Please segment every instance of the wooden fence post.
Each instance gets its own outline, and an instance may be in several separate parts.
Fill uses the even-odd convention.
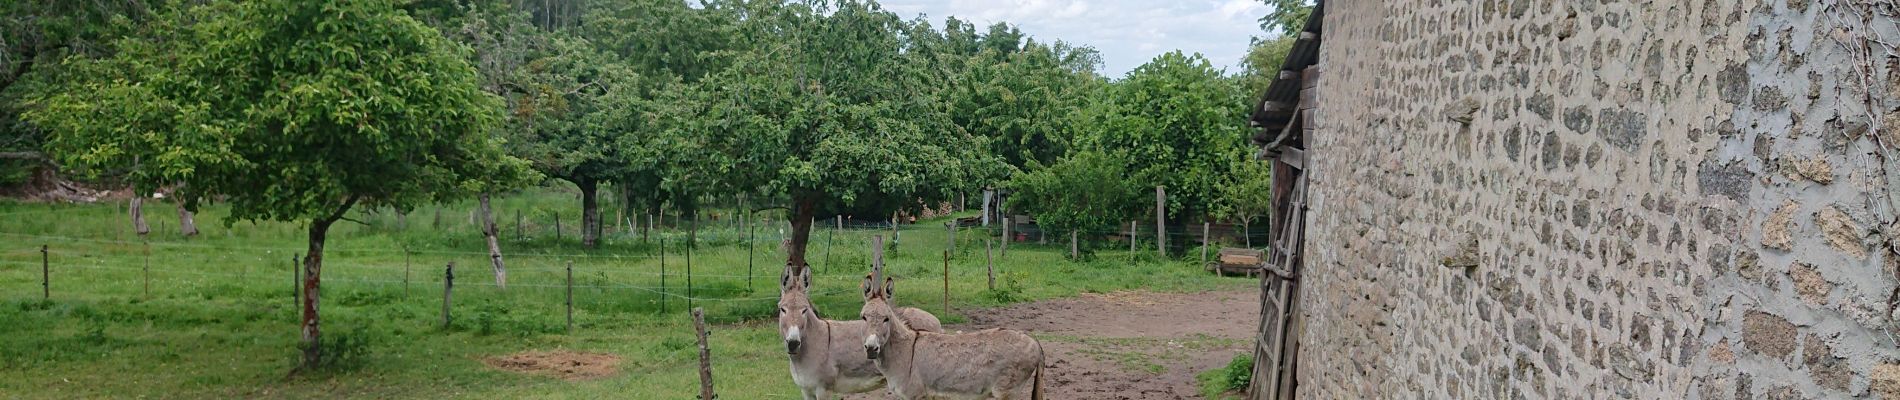
[[[520,209],[515,210],[516,221],[515,228],[517,240],[521,240],[524,239],[523,230],[523,220],[522,215]]]
[[[451,300],[453,281],[453,262],[449,262],[445,268],[444,291],[442,314],[443,328],[445,330],[449,329],[451,325]]]
[[[1011,235],[1011,227],[1013,219],[1006,215],[1004,215],[1002,223],[1002,235],[999,254],[1006,257],[1008,245],[1013,239]]]
[[[149,242],[142,239],[143,253],[142,276],[143,274],[143,288],[144,296],[148,298],[150,297],[150,265],[149,261],[150,257],[150,251]]]
[[[293,274],[293,298],[296,302],[296,309],[301,309],[303,296],[302,289],[302,275],[303,271],[299,261],[299,255],[293,254],[292,258]]]
[[[712,400],[716,398],[713,388],[711,358],[708,340],[709,333],[704,318],[704,311],[700,308],[693,308],[691,313],[693,315],[699,353],[699,365],[700,391],[699,400]]]
[[[567,332],[571,334],[573,326],[573,285],[572,262],[567,260],[566,265],[566,312]]]
[[[1156,235],[1158,255],[1163,258],[1167,257],[1166,247],[1167,237],[1166,239],[1165,212],[1166,197],[1165,191],[1163,186],[1157,185],[1155,190],[1156,196]]]
[[[50,260],[48,245],[43,244],[41,249],[42,257],[42,274],[43,300],[50,300]]]
[[[562,230],[558,211],[553,214],[553,219],[555,231],[557,242],[561,240],[562,236]]]
[[[950,311],[949,306],[950,295],[949,288],[949,270],[950,253],[947,249],[943,254],[943,265],[942,274],[943,282],[942,305],[942,312],[947,315]]]
[[[1079,245],[1078,247],[1079,236],[1078,231],[1072,229],[1071,234],[1071,256],[1072,260],[1079,260]]]
[[[991,250],[991,243],[987,240],[985,241],[986,249],[986,262],[988,273],[988,287],[990,290],[994,290],[995,278],[995,273],[992,253]]]
[[[410,253],[405,244],[403,251],[405,259],[403,284],[405,297],[410,293],[410,281],[411,271]]]
[[[1204,265],[1208,260],[1208,251],[1210,228],[1210,223],[1204,221],[1203,226],[1203,231],[1201,237],[1201,261]]]
[[[748,228],[748,237],[746,242],[748,249],[748,264],[747,287],[749,293],[753,287],[754,256],[756,244],[756,224],[748,221],[746,224]],[[747,213],[747,218],[750,218],[750,213]]]
[[[688,302],[688,307],[694,307],[696,303],[694,296],[694,289],[692,267],[692,257],[694,250],[694,243],[689,232],[689,239],[685,246],[686,248],[685,254],[686,282],[687,284],[686,291]],[[696,229],[697,219],[692,223],[693,227],[688,229]]]
[[[667,289],[667,281],[665,252],[666,244],[665,236],[662,236],[659,241],[660,263],[660,301],[662,314],[666,312],[668,308]]]

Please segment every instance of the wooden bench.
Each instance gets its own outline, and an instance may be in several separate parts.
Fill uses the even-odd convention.
[[[1233,274],[1251,277],[1260,272],[1262,263],[1264,259],[1264,251],[1245,248],[1222,248],[1217,259],[1207,263],[1205,269],[1223,276]]]

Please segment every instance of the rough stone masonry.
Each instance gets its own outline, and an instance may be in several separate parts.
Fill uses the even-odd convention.
[[[1900,300],[1896,182],[1900,175],[1900,63],[1892,46],[1900,43],[1895,1],[1339,0],[1325,3],[1315,131],[1307,136],[1310,202],[1299,376],[1301,396],[1313,398],[1900,398]],[[1443,260],[1474,239],[1477,267],[1440,265]]]

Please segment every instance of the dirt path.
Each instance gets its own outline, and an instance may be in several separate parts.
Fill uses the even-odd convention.
[[[997,327],[1025,330],[1042,341],[1048,353],[1044,382],[1047,399],[1200,399],[1196,373],[1223,366],[1237,354],[1248,353],[1258,317],[1257,291],[1242,290],[1188,294],[1125,292],[1106,294],[1085,294],[1077,298],[1033,302],[975,313],[968,324],[945,327],[951,330],[971,330]],[[851,400],[883,399],[882,391],[846,397]]]

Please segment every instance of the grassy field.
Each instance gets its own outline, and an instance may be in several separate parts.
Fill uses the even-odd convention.
[[[357,213],[332,229],[325,257],[322,303],[324,338],[347,357],[335,368],[288,376],[299,355],[291,257],[306,248],[303,230],[295,224],[238,222],[226,227],[221,207],[199,213],[200,237],[181,238],[173,204],[147,202],[146,214],[153,227],[146,243],[132,232],[123,202],[88,205],[0,203],[0,398],[334,398],[692,398],[697,391],[697,356],[687,303],[705,308],[715,330],[711,342],[718,393],[728,399],[797,398],[772,324],[783,222],[760,226],[753,240],[728,218],[704,222],[691,256],[692,288],[688,295],[684,230],[668,228],[646,239],[611,229],[601,249],[580,247],[575,195],[557,190],[539,190],[495,201],[510,279],[505,291],[495,286],[479,232],[470,217],[471,202],[415,211],[399,229],[394,215]],[[1066,246],[1015,244],[996,261],[1001,290],[986,290],[983,232],[964,230],[949,268],[952,311],[941,310],[943,253],[950,239],[940,220],[901,226],[900,243],[887,261],[898,283],[898,302],[937,313],[948,322],[962,321],[960,314],[1011,302],[1129,289],[1176,291],[1245,287],[1252,280],[1211,277],[1187,261],[1158,261],[1149,252],[1103,251],[1087,263],[1066,260]],[[823,223],[809,250],[817,271],[813,300],[828,318],[852,318],[859,306],[856,284],[868,268],[868,237],[891,234],[888,225],[836,231]],[[568,350],[607,353],[621,357],[620,374],[575,382],[490,369],[482,359],[529,350]],[[456,264],[452,326],[441,327],[443,265]],[[574,329],[567,333],[564,310],[567,263],[573,267]],[[49,246],[51,300],[42,300],[40,245]],[[552,212],[560,212],[565,235],[554,237]],[[526,223],[515,236],[517,211]]]

